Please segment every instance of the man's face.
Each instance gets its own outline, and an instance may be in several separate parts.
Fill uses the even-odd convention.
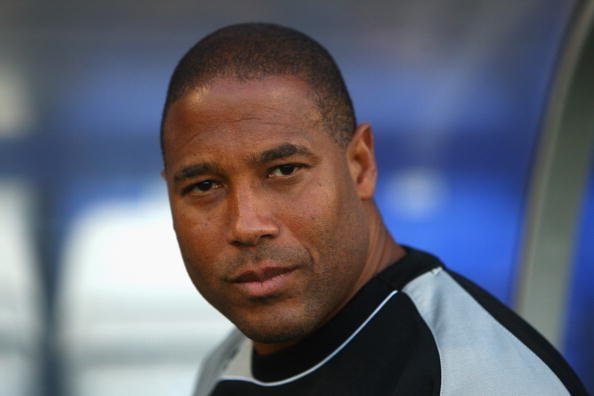
[[[251,339],[260,343],[282,343],[294,341],[310,333],[334,315],[352,296],[362,284],[362,271],[366,261],[368,246],[368,215],[358,186],[357,173],[360,168],[355,155],[348,157],[349,149],[340,148],[326,131],[307,85],[295,77],[269,77],[262,80],[242,82],[234,79],[217,79],[207,86],[190,92],[170,107],[165,124],[165,172],[174,226],[187,270],[193,282],[202,295]]]

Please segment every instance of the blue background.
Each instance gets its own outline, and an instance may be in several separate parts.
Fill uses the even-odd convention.
[[[6,48],[0,60],[14,65],[28,83],[33,121],[15,137],[0,137],[0,178],[24,179],[33,185],[37,195],[35,248],[40,264],[49,333],[54,320],[53,307],[68,233],[76,219],[99,203],[111,200],[135,202],[158,179],[161,166],[158,138],[160,115],[169,75],[181,55],[201,36],[220,25],[250,19],[284,23],[300,29],[320,40],[335,55],[352,94],[359,120],[373,124],[380,171],[377,199],[386,223],[398,241],[430,251],[441,257],[449,267],[471,278],[511,306],[515,292],[526,197],[539,130],[563,35],[567,28],[574,2],[542,1],[465,2],[449,1],[420,4],[413,2],[328,3],[250,2],[239,6],[226,2],[216,5],[180,3],[178,7],[150,3],[140,6],[125,2],[76,8],[67,2],[22,4],[9,1],[2,21]],[[594,182],[590,184],[581,219],[563,351],[594,392],[594,364],[594,296],[590,285],[594,275]],[[58,358],[46,347],[47,370]]]

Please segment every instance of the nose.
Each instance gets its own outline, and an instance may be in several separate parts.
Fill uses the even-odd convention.
[[[264,239],[272,239],[279,235],[279,227],[275,220],[270,207],[270,203],[263,197],[258,195],[256,191],[249,187],[234,190],[229,200],[229,209],[230,217],[228,237],[229,243],[235,246],[255,246]]]

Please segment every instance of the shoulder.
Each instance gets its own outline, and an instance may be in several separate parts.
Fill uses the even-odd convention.
[[[424,272],[404,285],[401,290],[409,297],[431,332],[438,350],[441,370],[441,384],[442,394],[534,394],[539,393],[544,395],[585,394],[585,390],[569,366],[555,349],[535,330],[516,314],[491,295],[467,279],[441,266],[433,266],[431,270]],[[424,261],[433,262],[435,258],[428,255]]]
[[[227,337],[206,357],[201,366],[196,390],[193,396],[205,396],[210,394],[223,373],[229,370],[230,366],[233,366],[234,371],[242,371],[249,370],[249,355],[245,356],[241,352],[245,345],[249,344],[248,340],[238,329],[233,329]]]

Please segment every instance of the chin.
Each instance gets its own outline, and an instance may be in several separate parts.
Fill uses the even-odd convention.
[[[285,315],[269,315],[263,320],[254,319],[243,323],[235,322],[236,326],[240,329],[245,336],[255,342],[268,344],[289,343],[294,342],[304,337],[312,331],[311,321],[300,318],[292,318]]]

